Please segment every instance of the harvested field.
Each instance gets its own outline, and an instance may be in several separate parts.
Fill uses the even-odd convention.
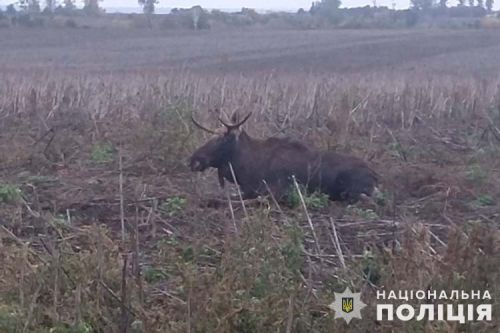
[[[171,33],[90,29],[46,30],[0,29],[0,266],[0,332],[486,332],[498,332],[498,315],[492,321],[471,323],[410,321],[376,322],[375,313],[377,290],[490,290],[494,314],[498,312],[500,230],[500,35],[494,31],[475,30],[353,31],[327,31],[247,30],[231,32]],[[261,138],[284,134],[325,149],[332,149],[362,157],[381,175],[380,192],[373,199],[352,205],[327,201],[320,194],[305,195],[305,207],[299,199],[278,205],[268,196],[250,201],[228,200],[213,171],[198,175],[187,170],[186,160],[208,137],[189,122],[191,114],[215,128],[219,110],[254,114],[245,127],[250,135]],[[328,307],[336,293],[348,286],[363,293],[363,319],[344,324]],[[226,191],[238,195],[234,187]]]
[[[71,70],[77,73],[113,73],[134,72],[138,74],[164,73],[181,68],[203,73],[222,75],[243,73],[264,75],[273,72],[284,74],[347,74],[388,73],[413,75],[423,73],[437,75],[461,75],[479,78],[496,76],[500,67],[500,60],[496,56],[500,51],[500,36],[496,30],[374,30],[300,31],[278,30],[247,30],[228,32],[166,32],[135,30],[92,29],[70,30],[7,30],[0,31],[1,52],[0,65],[4,70],[19,71],[31,71],[35,69]]]

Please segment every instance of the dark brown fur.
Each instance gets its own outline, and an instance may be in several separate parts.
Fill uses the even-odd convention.
[[[224,186],[224,181],[234,182],[229,166],[231,164],[235,174],[236,180],[246,198],[253,198],[259,195],[269,194],[265,182],[275,197],[279,199],[285,196],[292,183],[292,175],[296,176],[297,182],[307,187],[309,191],[320,191],[326,193],[333,200],[340,200],[357,201],[361,194],[371,195],[377,182],[377,175],[360,159],[327,151],[319,152],[299,142],[284,138],[270,138],[266,140],[259,140],[250,137],[245,131],[241,131],[237,128],[228,128],[227,132],[211,140],[194,152],[190,159],[190,166],[193,171],[203,171],[210,167],[217,168],[221,186]]]

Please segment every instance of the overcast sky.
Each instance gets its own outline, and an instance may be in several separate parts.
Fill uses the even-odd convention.
[[[300,8],[309,9],[313,0],[160,0],[159,7],[191,7],[195,5],[199,5],[205,8],[239,8],[244,7],[260,9],[283,9],[296,10]],[[369,5],[373,5],[374,1],[380,6],[386,6],[392,8],[393,4],[397,8],[408,8],[411,0],[342,0],[342,7],[355,7]],[[138,1],[130,0],[103,0],[103,6],[113,6],[126,7],[136,5]],[[448,0],[449,5],[456,5],[457,0]],[[495,8],[500,7],[500,0],[496,0]]]
[[[296,10],[300,8],[309,9],[313,0],[159,0],[159,7],[174,8],[172,7],[187,8],[195,5],[199,5],[205,8],[237,9],[244,7],[259,9],[282,10]],[[398,8],[408,8],[409,4],[409,0],[346,0],[342,0],[342,7],[354,7],[368,5],[373,5],[374,1],[380,6],[386,6],[392,8],[393,4]],[[137,0],[102,0],[101,5],[106,8],[115,7],[138,7]],[[5,5],[18,2],[17,0],[0,0],[0,4]],[[500,8],[500,0],[496,0],[495,8]],[[455,5],[457,0],[449,0],[449,5]],[[84,0],[76,0],[78,5]],[[43,3],[45,0],[39,0]],[[62,3],[62,0],[57,1]]]
[[[163,3],[168,6],[177,7],[189,6],[198,4],[203,7],[218,8],[233,8],[244,7],[264,9],[268,8],[271,9],[289,9],[310,8],[312,1],[310,0],[234,0],[163,0]],[[341,2],[345,6],[357,6],[361,5],[372,4],[372,0],[345,0]],[[402,6],[408,6],[409,0],[378,0],[376,1],[385,2],[388,6],[393,2]],[[107,1],[114,1],[119,2],[119,0],[104,0]]]

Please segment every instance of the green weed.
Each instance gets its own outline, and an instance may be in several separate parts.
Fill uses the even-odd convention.
[[[385,206],[389,204],[391,202],[392,198],[392,197],[391,193],[384,191],[383,191],[376,189],[373,193],[373,198],[377,204],[377,205],[381,206]]]
[[[166,201],[162,203],[159,208],[162,213],[164,213],[170,217],[177,215],[183,211],[185,209],[187,201],[186,199],[178,196],[174,196],[165,200]]]
[[[79,323],[81,324],[73,325],[73,326],[62,324],[57,325],[53,327],[48,330],[48,333],[89,333],[94,332],[94,331],[91,325],[87,323]]]
[[[377,258],[373,252],[369,250],[365,250],[363,254],[363,258],[361,262],[363,276],[369,281],[376,286],[380,282],[381,276],[381,270],[380,263]]]
[[[168,275],[166,271],[162,269],[149,266],[147,266],[143,268],[143,275],[145,280],[149,283],[155,283],[155,282],[167,280],[168,276]]]
[[[307,208],[314,209],[321,209],[328,206],[329,202],[329,198],[327,194],[320,192],[314,191],[316,192],[309,193],[300,185],[302,195]],[[300,206],[301,202],[299,194],[297,191],[296,187],[292,184],[287,192],[286,200],[288,207],[295,208]]]
[[[480,165],[474,165],[469,168],[469,169],[466,174],[466,176],[468,180],[476,183],[482,183],[487,178],[487,174],[484,170]]]
[[[379,219],[379,217],[377,213],[371,209],[365,209],[350,205],[347,208],[348,213],[355,216],[368,220],[372,220]]]
[[[103,144],[98,144],[93,147],[90,158],[93,162],[98,163],[106,163],[110,162],[114,160],[115,152],[114,146],[109,143],[105,143]]]
[[[406,160],[407,158],[407,153],[408,153],[399,142],[395,141],[394,141],[388,145],[388,150],[393,157],[403,160]]]
[[[17,311],[7,306],[0,305],[0,332],[11,333],[18,332],[19,326],[21,322],[20,314],[17,313]]]
[[[68,227],[68,220],[64,215],[60,214],[58,214],[51,219],[50,222],[54,227],[59,228],[59,227],[61,228]]]
[[[20,188],[15,185],[9,184],[1,184],[0,182],[0,202],[5,203],[15,203],[19,202],[22,198],[22,193],[20,189]]]
[[[494,199],[494,198],[489,195],[481,195],[475,200],[471,203],[472,206],[477,207],[481,207],[494,206],[496,203]]]

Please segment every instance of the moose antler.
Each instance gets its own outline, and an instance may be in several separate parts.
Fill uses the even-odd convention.
[[[217,131],[210,129],[209,129],[197,122],[194,118],[192,114],[191,115],[191,119],[194,124],[199,128],[209,133],[214,134],[218,134]]]
[[[219,121],[229,130],[235,129],[240,127],[241,126],[249,119],[252,114],[252,112],[249,112],[248,115],[243,118],[243,120],[235,124],[228,124],[220,117],[219,116]]]

